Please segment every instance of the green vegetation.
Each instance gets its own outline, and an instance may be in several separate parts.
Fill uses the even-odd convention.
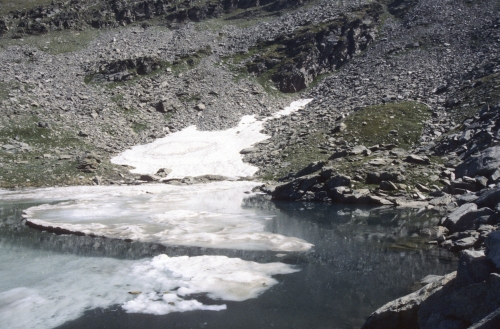
[[[15,45],[27,45],[36,47],[42,51],[55,55],[58,54],[78,51],[84,48],[102,32],[96,29],[89,29],[82,31],[73,31],[69,30],[57,31],[52,31],[45,34],[33,36],[26,36],[22,39],[16,39],[0,38],[0,48],[6,48]]]
[[[39,6],[41,6],[48,5],[52,3],[52,0],[19,0],[13,1],[11,0],[1,1],[0,12],[0,16],[1,16],[5,15],[11,11],[16,10],[22,10],[24,11],[33,9]]]
[[[427,106],[423,104],[414,102],[403,102],[401,103],[393,103],[378,105],[367,107],[356,112],[347,117],[345,121],[347,128],[343,133],[345,140],[355,144],[368,146],[376,144],[398,144],[399,147],[407,150],[417,144],[425,121],[430,118],[431,112]]]
[[[148,129],[148,126],[146,124],[138,122],[132,122],[132,124],[131,126],[135,133],[139,133],[143,131]]]
[[[78,128],[59,125],[54,125],[49,128],[39,128],[37,124],[39,119],[35,116],[21,116],[14,119],[4,117],[0,119],[0,188],[52,186],[57,185],[82,185],[91,184],[93,177],[98,176],[112,177],[117,176],[119,172],[126,172],[125,168],[111,164],[108,158],[104,158],[95,173],[84,173],[76,169],[78,162],[77,157],[87,152],[99,152],[88,138],[77,136]]]

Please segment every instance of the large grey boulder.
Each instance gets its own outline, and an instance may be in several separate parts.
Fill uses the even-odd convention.
[[[448,282],[456,277],[456,272],[454,272],[437,279],[413,293],[390,302],[386,304],[374,312],[370,316],[362,327],[362,329],[419,329],[418,318],[418,313],[421,305],[427,298],[443,288]]]
[[[495,269],[493,264],[485,255],[484,251],[480,251],[464,250],[461,254],[457,271],[457,284],[464,286],[485,281],[488,277]]]
[[[496,206],[500,201],[500,188],[496,188],[485,192],[481,194],[477,200],[474,202],[480,207],[484,207],[495,208]]]
[[[418,323],[420,329],[437,329],[442,328],[465,329],[478,322],[491,313],[500,307],[500,275],[492,272],[485,281],[464,286],[459,285],[457,280],[450,282],[442,289],[434,293],[421,304],[418,313]]]
[[[351,178],[349,176],[341,175],[336,175],[333,177],[325,182],[325,186],[329,189],[342,186],[350,186],[351,182]]]
[[[499,268],[500,270],[500,231],[495,231],[490,233],[487,237],[485,241],[486,250],[485,253],[488,259],[491,260],[498,270]]]
[[[456,167],[455,173],[457,177],[461,177],[465,176],[474,177],[480,175],[488,177],[492,175],[500,166],[500,146],[495,146],[488,148],[479,154],[480,155],[473,156]]]
[[[445,219],[442,224],[449,229],[454,226],[456,222],[458,222],[461,217],[470,212],[473,211],[477,210],[477,205],[474,203],[467,203],[462,205],[449,214]]]
[[[272,198],[278,200],[297,200],[301,198],[305,193],[310,188],[317,183],[321,176],[319,175],[309,175],[307,176],[299,177],[291,182],[279,185],[275,189],[272,193]]]
[[[485,207],[480,209],[472,210],[460,216],[461,217],[453,216],[451,220],[449,216],[446,222],[445,220],[445,225],[452,233],[466,230],[470,229],[474,229],[478,227],[482,224],[495,224],[496,219],[495,212],[489,208]]]

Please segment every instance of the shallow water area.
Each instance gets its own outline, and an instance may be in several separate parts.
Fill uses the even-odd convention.
[[[181,189],[165,185],[135,186],[118,190],[112,187],[51,188],[20,191],[1,191],[0,215],[0,328],[162,328],[166,327],[195,328],[358,328],[369,314],[387,301],[409,292],[414,283],[429,274],[444,274],[454,270],[456,262],[449,253],[422,243],[414,235],[418,229],[434,220],[431,214],[422,216],[411,210],[281,202],[273,202],[259,194],[244,194],[255,184],[247,182],[225,182],[188,186]],[[24,210],[27,217],[33,216],[47,222],[77,225],[93,230],[93,224],[119,227],[135,224],[140,230],[113,238],[54,234],[34,229],[23,224],[21,218]],[[156,232],[163,224],[181,235],[200,234],[229,235],[231,239],[210,239],[218,243],[209,246],[187,239],[183,245],[163,242]],[[284,250],[279,242],[268,244],[247,238],[254,233],[261,237],[269,234],[301,242],[305,249]],[[220,229],[228,225],[230,233]]]

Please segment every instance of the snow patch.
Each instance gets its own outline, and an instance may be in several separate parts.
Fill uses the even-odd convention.
[[[112,163],[136,167],[131,172],[141,174],[154,174],[161,168],[167,168],[173,171],[167,177],[172,178],[180,178],[188,176],[197,176],[209,174],[220,175],[233,178],[251,176],[255,174],[258,168],[243,162],[239,151],[271,137],[260,132],[267,119],[258,122],[253,115],[243,117],[237,127],[222,131],[198,131],[194,125],[148,144],[135,146],[111,159]],[[292,113],[302,108],[313,99],[302,99],[292,103],[287,107],[270,118],[278,118]]]

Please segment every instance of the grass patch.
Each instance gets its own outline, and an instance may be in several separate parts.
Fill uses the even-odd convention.
[[[346,118],[344,122],[347,127],[345,131],[341,133],[345,140],[355,144],[369,146],[377,144],[397,144],[399,147],[407,150],[418,144],[420,138],[424,123],[432,115],[430,110],[425,104],[414,102],[404,102],[400,103],[394,103],[384,104],[367,107],[355,112]]]
[[[18,10],[25,11],[33,9],[40,6],[50,5],[52,2],[52,0],[15,0],[17,1],[10,0],[6,0],[1,2],[0,9],[0,16],[5,15],[14,10]]]
[[[100,156],[102,161],[95,172],[89,173],[82,172],[77,169],[78,157],[87,152],[100,153],[99,149],[92,143],[91,139],[77,136],[78,127],[70,127],[56,124],[49,128],[37,128],[38,119],[36,116],[26,116],[13,119],[4,118],[0,119],[0,188],[31,187],[66,185],[84,185],[93,184],[92,179],[96,176],[105,177],[121,181],[120,173],[127,175],[127,168],[111,164],[107,156]],[[106,126],[102,129],[109,134],[114,135],[113,127]]]
[[[132,128],[135,133],[139,133],[143,131],[148,129],[148,125],[144,124],[145,123],[136,122],[132,122],[131,128]]]
[[[37,127],[38,119],[35,115],[14,120],[5,118],[0,121],[0,142],[4,147],[0,148],[0,187],[6,188],[18,186],[41,186],[62,183],[81,175],[76,169],[76,156],[66,160],[59,160],[59,154],[74,154],[93,149],[93,145],[89,145],[74,133],[77,128],[71,131],[64,127],[54,126],[48,129]],[[4,148],[9,145],[18,146],[12,149]]]
[[[54,55],[58,54],[78,51],[84,48],[93,40],[99,36],[101,32],[95,28],[82,31],[73,31],[69,30],[57,31],[52,31],[43,35],[31,36],[26,36],[21,39],[12,39],[4,38],[0,39],[0,47],[5,48],[16,45],[18,46],[25,45],[33,46],[43,51]]]
[[[311,163],[317,161],[328,160],[329,154],[321,153],[321,150],[317,147],[320,143],[324,142],[327,137],[325,129],[317,132],[309,134],[303,137],[303,141],[301,142],[290,145],[282,150],[278,156],[282,158],[282,162],[289,162],[288,166],[278,169],[274,168],[270,168],[269,171],[265,171],[260,174],[260,177],[265,180],[275,180],[284,176],[291,172],[296,172]]]

